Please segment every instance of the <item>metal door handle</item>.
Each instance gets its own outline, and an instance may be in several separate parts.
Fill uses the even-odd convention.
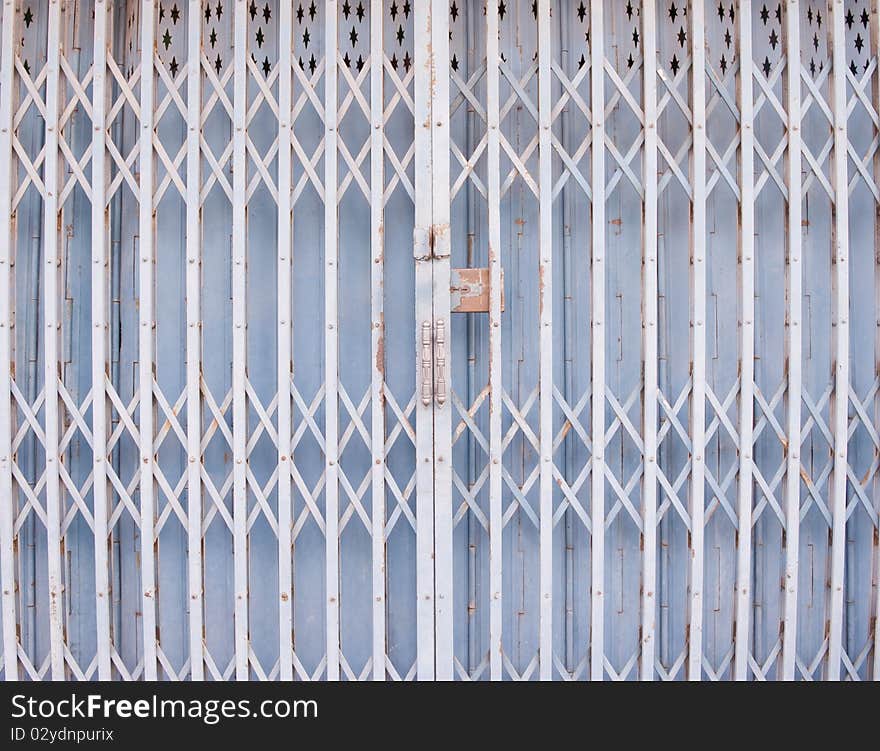
[[[434,349],[434,361],[436,373],[436,389],[435,396],[437,405],[441,407],[445,404],[446,398],[446,378],[445,374],[446,364],[445,339],[445,323],[443,319],[437,319],[435,326]]]
[[[422,322],[421,345],[421,399],[424,406],[430,406],[433,394],[432,354],[431,350],[432,340],[432,328],[430,320]]]

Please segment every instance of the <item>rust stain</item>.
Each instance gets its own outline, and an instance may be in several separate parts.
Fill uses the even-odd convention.
[[[376,352],[375,366],[377,371],[382,377],[384,380],[385,372],[385,356],[384,347],[385,343],[384,312],[380,315],[379,330],[379,335]]]

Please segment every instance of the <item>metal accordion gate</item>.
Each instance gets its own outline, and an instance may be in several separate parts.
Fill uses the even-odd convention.
[[[880,309],[880,18],[877,0],[656,0],[3,0],[0,64],[0,565],[3,676],[7,679],[433,679],[853,679],[880,679]]]

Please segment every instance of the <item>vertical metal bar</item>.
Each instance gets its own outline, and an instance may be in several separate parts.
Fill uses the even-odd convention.
[[[326,615],[327,641],[327,680],[339,680],[339,566],[338,521],[338,337],[337,272],[338,243],[337,168],[337,0],[328,0],[325,7],[325,144],[324,164],[325,276],[325,316],[327,330],[325,334],[325,366],[326,372],[325,405],[326,482],[325,489],[326,581],[327,592]]]
[[[247,109],[247,3],[243,0],[236,0],[234,17],[233,100],[234,133],[233,137],[232,277],[233,354],[232,369],[233,447],[233,541],[235,602],[234,607],[235,670],[237,681],[247,680],[249,675],[247,495],[246,463],[247,459],[247,405],[246,401],[247,355],[246,339],[247,211],[246,125]]]
[[[782,676],[784,680],[792,681],[795,677],[797,629],[800,511],[800,474],[802,374],[802,227],[801,120],[801,60],[798,0],[789,0],[786,12],[787,101],[786,106],[788,119],[787,130],[786,184],[788,192],[787,215],[788,255],[786,267],[786,287],[788,310],[786,333],[786,356],[788,375],[786,421],[787,446],[786,450],[785,505],[785,558],[783,619]]]
[[[743,2],[739,8],[740,77],[739,82],[740,136],[740,217],[739,238],[741,311],[739,437],[739,466],[737,516],[738,520],[737,551],[734,676],[736,680],[747,680],[748,674],[751,599],[752,525],[754,390],[754,212],[754,112],[751,4]]]
[[[433,308],[435,324],[450,333],[450,268],[449,97],[449,8],[446,0],[433,0],[431,23],[431,40],[433,84],[431,88],[432,134],[432,184]],[[436,679],[452,680],[454,657],[453,651],[452,458],[452,399],[443,400],[437,399],[434,408],[435,461],[434,468],[434,533],[435,647]],[[446,371],[451,372],[451,352],[446,348]]]
[[[605,169],[604,19],[603,2],[594,2],[591,6],[590,30],[592,133],[591,187],[592,191],[592,277],[591,300],[592,334],[592,395],[591,418],[592,457],[591,480],[591,634],[590,671],[592,680],[604,680],[604,602],[605,526],[605,338],[604,320],[605,306]]]
[[[467,542],[468,546],[467,561],[468,592],[467,619],[467,674],[471,676],[481,660],[478,615],[478,560],[477,549],[480,532],[476,514],[469,508],[466,513],[467,519]],[[467,341],[467,405],[472,405],[480,389],[477,373],[477,314],[466,313]],[[478,213],[476,193],[472,180],[467,180],[465,185],[467,220],[467,251],[466,266],[475,267],[476,226]],[[475,20],[476,8],[474,3],[467,3],[465,18],[465,32],[466,46],[464,80],[469,80],[475,65],[477,30]],[[467,488],[472,493],[477,479],[477,442],[473,432],[469,429],[466,434],[467,444]],[[466,154],[473,154],[475,148],[476,112],[473,102],[468,101],[466,105]]]
[[[202,514],[201,481],[201,418],[202,410],[200,384],[201,372],[201,208],[200,204],[201,178],[200,126],[201,122],[201,4],[199,0],[189,0],[187,15],[187,117],[186,154],[186,334],[186,395],[187,413],[186,430],[187,452],[187,531],[188,549],[187,566],[189,601],[189,645],[191,678],[197,681],[204,680],[203,631]]]
[[[575,273],[572,266],[572,194],[567,183],[561,188],[562,218],[563,346],[563,395],[566,403],[572,405],[574,372],[574,341],[575,335],[573,294]],[[570,676],[575,668],[574,643],[575,638],[574,605],[575,588],[574,535],[574,514],[571,506],[567,505],[564,512],[564,616],[564,666]],[[571,4],[567,3],[563,12],[557,12],[557,26],[561,45],[559,63],[566,76],[570,76],[570,24],[566,22],[571,13]],[[565,482],[570,488],[575,477],[574,454],[574,439],[569,430],[565,436],[563,444],[564,459],[563,474]],[[567,101],[559,115],[562,148],[568,153],[571,148],[569,106]]]
[[[14,67],[17,11],[13,0],[4,0],[0,49],[0,162],[4,165],[0,178],[0,498],[4,499],[0,506],[0,575],[3,583],[2,602],[4,677],[7,681],[18,679],[17,634],[14,539],[14,517],[15,511],[12,476],[12,435],[13,427],[11,381],[13,350],[12,315],[13,311],[13,268],[15,248],[15,224],[11,214],[13,170],[13,147],[14,85]]]
[[[551,43],[550,0],[539,0],[538,59],[539,223],[539,312],[540,320],[539,408],[540,420],[539,437],[541,458],[539,484],[540,492],[540,528],[539,532],[540,564],[539,672],[541,680],[551,680],[553,676],[553,636],[552,625],[553,603],[553,494],[555,482],[553,475],[553,346],[552,199],[551,103]]]
[[[293,680],[293,665],[292,510],[291,465],[292,410],[291,399],[292,361],[292,299],[291,295],[292,251],[292,47],[292,3],[281,2],[278,7],[279,17],[278,102],[279,106],[278,189],[278,216],[277,325],[278,455],[279,461],[278,484],[278,554],[279,576],[279,673],[282,681]]]
[[[370,17],[370,109],[372,122],[370,152],[371,177],[370,181],[371,241],[371,314],[372,318],[371,351],[371,441],[372,461],[371,496],[372,528],[372,589],[373,593],[372,630],[373,680],[385,680],[385,611],[386,605],[385,582],[385,438],[384,383],[385,366],[384,327],[384,88],[383,8],[381,0],[371,0]]]
[[[849,230],[847,162],[847,99],[844,6],[842,0],[830,0],[829,11],[832,21],[832,67],[831,84],[833,119],[833,175],[834,199],[832,227],[833,345],[834,373],[831,415],[834,450],[830,495],[832,519],[831,542],[831,574],[829,638],[827,676],[828,680],[839,680],[841,663],[846,535],[848,410],[849,398]]]
[[[873,664],[872,677],[874,681],[880,681],[880,527],[875,527],[873,537],[873,592],[875,612],[873,618]],[[880,358],[880,202],[875,208],[874,269],[874,283],[875,305],[874,313],[876,325],[874,350],[875,364]],[[877,0],[871,0],[871,28],[873,32],[872,48],[876,59],[880,61],[880,4]],[[875,111],[880,112],[880,69],[873,82],[872,97]],[[880,510],[880,473],[875,473],[873,484],[874,508]],[[880,149],[874,152],[873,167],[874,182],[880,181]],[[874,414],[875,424],[880,424],[880,394],[876,394],[874,401]]]
[[[92,94],[92,160],[91,201],[92,285],[91,302],[92,324],[92,404],[94,541],[98,675],[101,680],[111,679],[111,652],[108,530],[107,443],[108,420],[106,391],[107,367],[109,268],[107,245],[109,231],[106,201],[106,69],[108,9],[105,0],[95,0]]]
[[[59,270],[60,266],[58,217],[59,155],[58,133],[61,43],[60,34],[62,8],[60,0],[50,0],[49,4],[45,99],[46,119],[43,220],[45,270],[43,288],[43,299],[46,334],[44,342],[44,416],[46,471],[47,535],[50,657],[52,680],[65,679],[63,619],[64,584],[62,571],[61,506],[59,435],[59,342],[61,322],[59,316]]]
[[[140,177],[139,190],[139,350],[138,354],[139,396],[140,507],[142,615],[144,650],[144,676],[146,680],[157,680],[156,596],[155,571],[155,510],[153,468],[154,457],[153,444],[153,361],[154,293],[153,289],[154,243],[154,209],[153,202],[154,180],[153,146],[154,128],[154,46],[155,0],[141,0],[141,63],[140,100],[141,132],[139,142]]]
[[[689,680],[701,680],[703,603],[705,452],[706,328],[706,146],[705,17],[704,0],[693,0],[690,16],[693,57],[692,70],[692,116],[693,148],[691,164],[691,178],[693,193],[691,250],[692,300],[692,383],[690,421],[692,452],[691,481],[689,507],[691,524],[690,547],[690,588],[688,628],[689,640],[687,671]]]
[[[497,3],[489,2],[487,6],[486,47],[487,169],[488,257],[490,280],[489,311],[489,375],[490,399],[489,436],[490,440],[489,461],[489,642],[490,678],[494,681],[502,680],[502,598],[503,588],[502,547],[503,539],[502,476],[501,472],[503,459],[501,414],[503,383],[502,379],[501,312],[502,282],[500,196],[500,116],[499,23]]]
[[[657,251],[658,201],[657,159],[657,96],[656,3],[650,1],[642,5],[643,40],[644,110],[644,164],[643,179],[645,187],[643,232],[643,361],[643,433],[644,437],[642,511],[643,517],[642,564],[643,568],[641,593],[642,603],[640,676],[642,680],[652,680],[654,676],[657,567],[657,459],[658,373],[658,274]]]
[[[422,2],[415,5],[414,34],[415,82],[414,90],[415,202],[413,249],[415,263],[415,311],[414,356],[419,363],[422,349],[422,330],[426,323],[429,329],[433,318],[432,293],[433,266],[431,257],[430,230],[432,205],[431,148],[432,59],[431,54],[431,2]],[[417,679],[430,680],[434,678],[434,539],[433,498],[434,494],[433,401],[419,397],[416,404],[416,519]]]

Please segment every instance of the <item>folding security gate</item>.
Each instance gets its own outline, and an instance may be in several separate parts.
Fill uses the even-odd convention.
[[[880,674],[880,368],[880,68],[880,18],[875,0],[759,2],[568,0],[309,0],[5,0],[0,41],[0,553],[4,677],[34,679],[876,679]]]

